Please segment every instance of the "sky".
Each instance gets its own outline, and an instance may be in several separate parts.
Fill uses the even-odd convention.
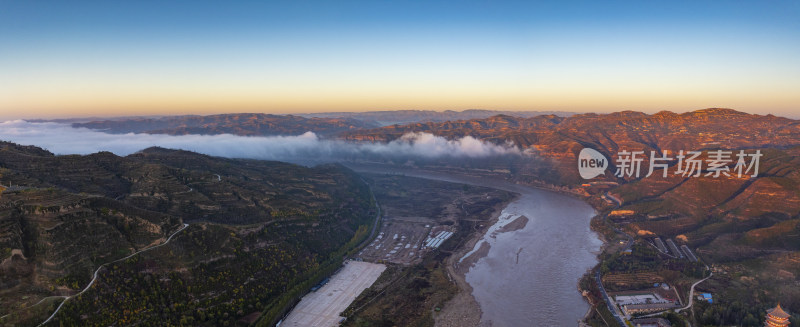
[[[624,110],[681,112],[712,107],[724,107],[755,113],[800,117],[800,1],[551,1],[546,2],[452,1],[280,1],[16,1],[0,0],[0,119],[138,115],[206,114],[237,112],[291,113],[411,109],[442,110],[484,109],[607,112]]]

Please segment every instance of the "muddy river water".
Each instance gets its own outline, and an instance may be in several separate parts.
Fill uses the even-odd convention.
[[[473,295],[482,309],[482,326],[575,326],[588,310],[589,305],[577,290],[578,279],[589,269],[597,264],[596,254],[602,244],[595,233],[590,230],[590,220],[596,211],[587,203],[574,197],[546,190],[523,186],[499,180],[408,170],[398,170],[363,167],[351,167],[361,171],[397,173],[410,176],[490,187],[519,193],[520,197],[506,206],[498,220],[475,246],[476,251],[484,241],[490,245],[488,254],[478,260],[466,274],[466,280],[473,289]],[[530,219],[524,228],[512,231],[498,232],[502,227],[520,216]]]
[[[595,214],[593,208],[584,202],[569,196],[539,189],[524,188],[516,190],[522,195],[504,209],[498,221],[475,247],[480,247],[482,242],[487,242],[490,246],[488,254],[479,260],[466,274],[466,281],[473,287],[473,295],[480,305],[482,312],[482,324],[489,326],[575,326],[590,307],[577,291],[578,278],[597,263],[595,252],[603,245],[594,232],[590,231],[590,219]],[[514,231],[499,233],[492,232],[520,216],[525,216],[530,220],[524,228]]]

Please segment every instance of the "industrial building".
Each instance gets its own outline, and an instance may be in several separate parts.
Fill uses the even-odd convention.
[[[450,238],[453,234],[453,232],[447,231],[441,231],[434,237],[430,237],[430,236],[425,240],[424,244],[425,248],[429,248],[433,249],[439,247],[446,239]]]
[[[698,260],[696,256],[693,253],[688,247],[687,245],[682,245],[681,248],[686,255],[686,257],[690,260],[694,262],[697,262]]]
[[[629,316],[633,314],[646,313],[651,313],[675,308],[679,306],[676,302],[666,298],[657,292],[643,292],[639,293],[627,293],[623,295],[618,295],[614,296],[614,300],[624,314]]]
[[[676,258],[683,258],[684,256],[679,250],[675,243],[671,240],[673,239],[667,239],[667,241],[666,242],[673,254]]]
[[[668,253],[668,251],[665,245],[661,239],[662,238],[655,238],[654,242],[659,251],[660,251],[663,253]]]
[[[658,312],[673,309],[679,307],[679,305],[673,302],[667,302],[665,303],[655,303],[637,304],[633,304],[625,305],[621,307],[624,314],[629,315]]]

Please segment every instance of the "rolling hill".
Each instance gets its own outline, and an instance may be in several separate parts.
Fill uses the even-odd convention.
[[[0,179],[9,186],[0,195],[0,316],[3,324],[35,325],[43,321],[65,297],[75,295],[87,285],[94,271],[100,267],[96,283],[84,293],[67,301],[52,322],[70,325],[106,325],[114,323],[217,325],[260,320],[268,323],[311,283],[339,267],[343,255],[366,237],[376,213],[369,190],[361,178],[339,164],[311,168],[276,162],[224,159],[183,151],[150,148],[123,158],[106,152],[83,156],[56,156],[36,147],[0,143]],[[165,245],[118,262],[129,254],[158,245],[185,223],[190,224]]]

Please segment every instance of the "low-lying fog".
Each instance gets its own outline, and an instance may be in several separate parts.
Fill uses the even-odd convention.
[[[296,136],[274,136],[264,137],[240,136],[228,134],[214,135],[181,135],[177,136],[160,134],[111,134],[84,128],[74,128],[69,124],[49,122],[30,122],[22,120],[0,122],[0,140],[26,145],[34,145],[48,150],[56,154],[87,154],[103,151],[108,151],[123,156],[154,146],[192,151],[215,156],[301,162],[320,162],[367,157],[405,157],[426,159],[445,158],[482,158],[501,155],[520,155],[524,152],[512,144],[499,145],[485,142],[469,136],[454,140],[450,140],[427,133],[409,133],[399,139],[386,143],[348,142],[332,139],[320,139],[313,131]]]

